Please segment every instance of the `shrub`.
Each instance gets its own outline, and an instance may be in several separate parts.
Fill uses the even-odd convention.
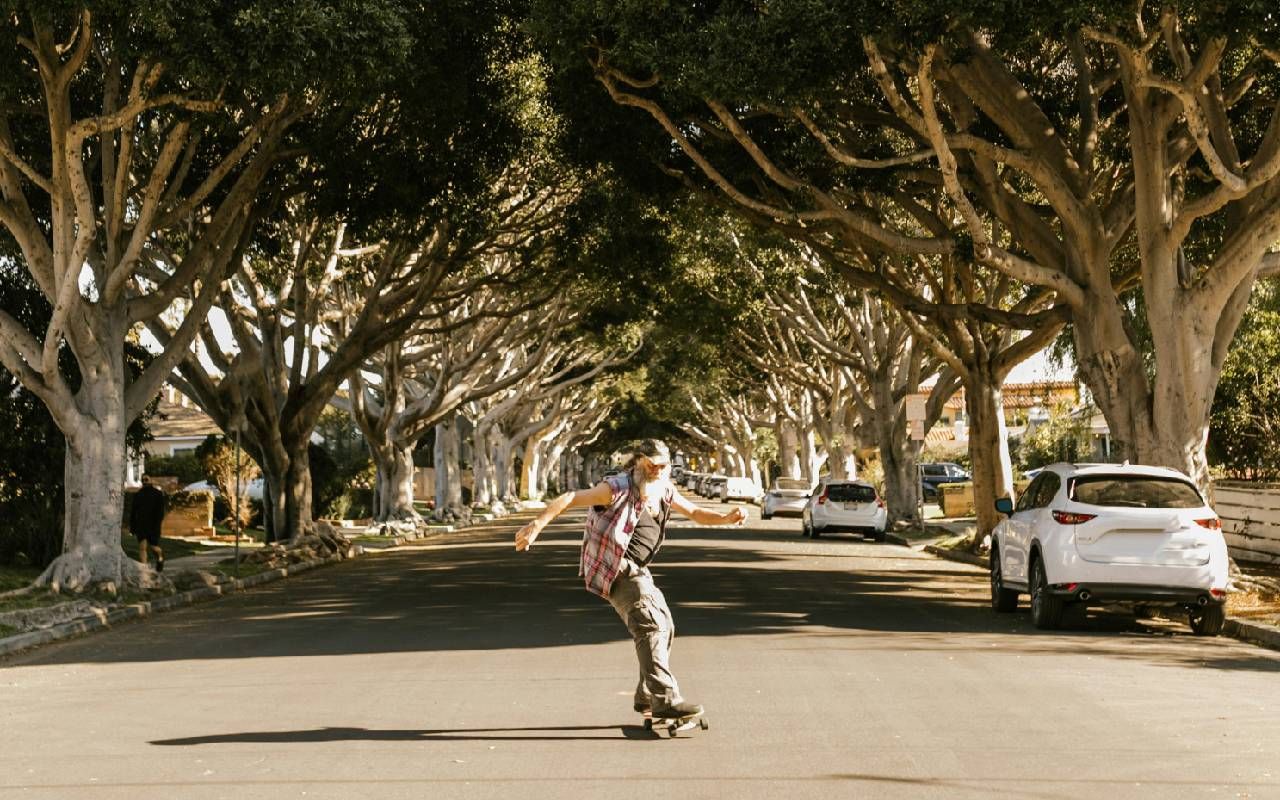
[[[210,479],[200,461],[196,455],[183,453],[173,456],[148,456],[146,460],[146,473],[151,476],[175,477],[181,487],[189,484]]]
[[[1048,421],[1035,427],[1031,433],[1024,435],[1012,455],[1020,470],[1036,469],[1058,461],[1073,462],[1089,460],[1092,456],[1092,446],[1088,426],[1088,415],[1073,416],[1067,406],[1059,405],[1052,410]]]

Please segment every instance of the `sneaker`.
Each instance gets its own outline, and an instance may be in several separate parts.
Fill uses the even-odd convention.
[[[703,706],[696,704],[683,701],[666,708],[653,710],[653,718],[669,719],[693,717],[703,714],[704,711]]]
[[[645,702],[633,702],[634,712],[647,715],[652,713],[652,707],[651,703]]]

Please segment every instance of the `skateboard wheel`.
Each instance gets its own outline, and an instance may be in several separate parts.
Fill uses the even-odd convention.
[[[700,720],[700,726],[703,731],[709,730],[709,722],[705,719]]]

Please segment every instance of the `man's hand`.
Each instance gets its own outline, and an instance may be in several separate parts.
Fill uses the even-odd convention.
[[[515,547],[517,551],[525,551],[529,549],[540,533],[540,528],[534,520],[521,528],[517,533],[515,539]]]
[[[726,515],[726,524],[733,524],[742,525],[747,521],[748,515],[746,510],[741,507],[735,507]]]

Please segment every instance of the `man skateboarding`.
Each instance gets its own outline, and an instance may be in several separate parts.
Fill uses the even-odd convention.
[[[581,551],[580,568],[587,590],[609,601],[629,629],[634,641],[641,675],[634,697],[634,710],[664,719],[695,717],[703,712],[702,706],[683,700],[668,662],[675,627],[663,593],[657,588],[648,567],[664,541],[666,525],[672,508],[700,525],[742,524],[748,515],[741,507],[724,514],[703,509],[687,501],[670,482],[670,452],[663,442],[648,438],[635,446],[623,470],[587,490],[565,493],[554,500],[535,519],[516,532],[516,551],[527,551],[545,527],[568,508],[590,507]]]

